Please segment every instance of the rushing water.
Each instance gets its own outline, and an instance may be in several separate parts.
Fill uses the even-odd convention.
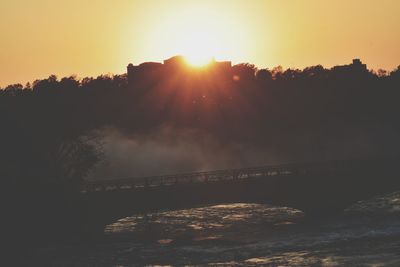
[[[36,251],[30,264],[40,266],[167,266],[171,265],[220,266],[400,266],[400,191],[367,201],[360,202],[347,209],[343,217],[329,220],[305,222],[301,211],[289,208],[255,204],[236,204],[209,206],[175,211],[161,212],[124,218],[106,227],[106,238],[97,244],[41,248]]]

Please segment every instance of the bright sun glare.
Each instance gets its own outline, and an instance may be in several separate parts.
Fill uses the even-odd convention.
[[[194,31],[186,35],[186,37],[182,41],[181,46],[182,53],[190,65],[199,67],[204,66],[210,63],[217,53],[218,45],[216,38],[206,29],[202,29],[201,27],[196,27]]]
[[[220,60],[230,60],[235,55],[240,55],[246,50],[242,42],[244,38],[241,26],[235,23],[235,21],[214,10],[207,9],[196,6],[188,6],[172,14],[167,13],[162,19],[162,23],[157,25],[151,30],[152,36],[148,42],[158,46],[153,49],[159,52],[161,58],[165,58],[176,55],[183,55],[188,64],[197,67],[201,67],[210,63],[213,59]],[[162,45],[160,49],[160,42]]]
[[[180,47],[181,53],[192,66],[203,66],[208,64],[220,51],[222,47],[221,41],[223,37],[218,29],[215,22],[212,24],[212,18],[210,13],[203,10],[189,10],[179,19],[183,22],[179,30],[180,32],[177,45]]]
[[[184,55],[185,58],[188,64],[195,67],[202,67],[206,66],[212,62],[213,58],[206,53],[202,54],[203,53],[196,53],[192,54]]]

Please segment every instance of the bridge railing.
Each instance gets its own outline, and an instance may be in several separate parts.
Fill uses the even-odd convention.
[[[94,181],[89,181],[85,183],[81,192],[108,191],[112,190],[131,189],[149,187],[166,186],[193,183],[216,182],[223,181],[245,179],[267,176],[285,175],[289,175],[293,174],[294,164],[290,165],[268,166],[262,167],[226,170],[208,171],[204,172],[186,173],[174,175],[169,175],[146,177],[119,179],[102,180]]]
[[[106,180],[88,181],[83,185],[82,192],[110,191],[115,190],[134,189],[176,185],[194,183],[208,183],[233,180],[280,176],[288,176],[314,174],[324,173],[324,175],[335,174],[342,172],[348,171],[354,167],[354,162],[350,163],[345,161],[327,161],[329,162],[317,163],[293,164],[287,164],[249,168],[209,171],[157,176]]]

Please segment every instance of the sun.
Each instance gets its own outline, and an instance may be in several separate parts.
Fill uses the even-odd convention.
[[[188,33],[185,38],[181,40],[181,53],[185,58],[188,64],[197,67],[202,67],[207,65],[212,62],[217,52],[219,45],[212,33],[207,31],[206,29],[198,28],[192,32]]]
[[[184,57],[186,61],[190,66],[195,67],[204,67],[208,65],[212,62],[214,58],[211,56],[207,54],[196,53],[194,54],[184,55]]]
[[[238,57],[242,56],[247,50],[243,42],[246,38],[242,29],[242,25],[238,23],[232,18],[227,16],[222,12],[208,8],[191,4],[171,12],[167,12],[159,19],[157,24],[153,27],[149,27],[149,33],[150,35],[147,49],[151,50],[153,54],[161,59],[179,55],[184,56],[188,64],[193,67],[202,67],[206,66],[214,60],[234,60]]]
[[[216,55],[220,54],[220,50],[222,49],[221,37],[218,32],[213,30],[212,25],[209,25],[208,21],[204,19],[204,16],[200,16],[196,13],[191,15],[192,19],[187,21],[191,22],[186,26],[180,29],[181,32],[178,45],[181,54],[184,56],[190,65],[199,67],[204,66],[210,63]]]

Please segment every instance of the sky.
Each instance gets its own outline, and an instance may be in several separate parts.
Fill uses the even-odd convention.
[[[218,60],[230,60],[234,63],[249,62],[261,68],[278,66],[297,68],[320,64],[326,67],[349,63],[354,58],[359,58],[371,68],[392,70],[400,64],[400,0],[338,0],[334,1],[312,0],[145,0],[98,0],[94,1],[68,0],[0,0],[0,87],[15,83],[25,83],[54,74],[60,77],[74,75],[81,77],[112,73],[117,74],[125,73],[128,63],[137,64],[148,61],[161,61],[178,53],[198,61],[213,57]]]

